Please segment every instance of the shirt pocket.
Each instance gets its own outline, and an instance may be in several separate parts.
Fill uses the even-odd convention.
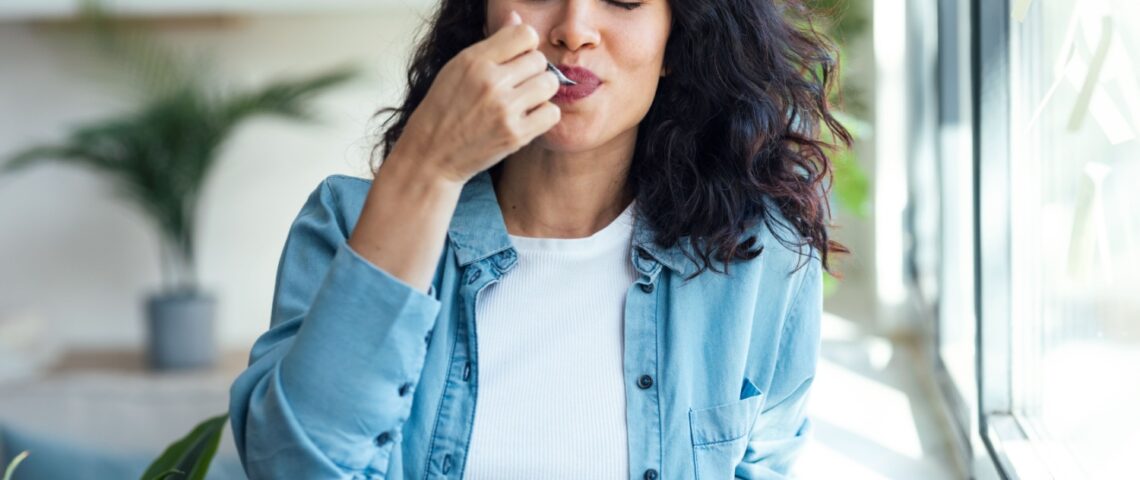
[[[710,407],[689,410],[689,422],[692,441],[694,469],[697,479],[718,479],[733,478],[736,466],[744,456],[749,435],[766,397],[750,380],[745,379],[741,398],[735,401]]]

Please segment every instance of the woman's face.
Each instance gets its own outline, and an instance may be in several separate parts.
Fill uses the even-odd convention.
[[[559,95],[553,100],[562,110],[560,123],[533,141],[549,149],[566,152],[587,151],[605,144],[619,135],[635,135],[637,126],[648,111],[663,73],[664,50],[670,32],[671,11],[667,0],[487,0],[487,32],[495,32],[505,23],[512,9],[518,12],[524,22],[536,30],[541,38],[538,48],[554,65],[584,67],[595,74],[601,84],[590,94],[572,101]],[[572,68],[567,73],[572,79],[579,80]],[[624,6],[640,5],[628,10]]]

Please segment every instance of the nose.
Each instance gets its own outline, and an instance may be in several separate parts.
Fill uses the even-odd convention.
[[[570,51],[576,51],[585,47],[594,47],[598,42],[600,35],[596,27],[595,10],[596,2],[590,1],[577,2],[573,1],[566,1],[561,13],[555,15],[553,24],[550,34],[550,43],[556,46],[561,46]]]

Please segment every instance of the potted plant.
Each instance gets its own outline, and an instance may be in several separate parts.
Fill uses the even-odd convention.
[[[116,70],[130,75],[142,97],[135,109],[78,127],[58,144],[34,146],[20,152],[0,166],[0,173],[15,171],[43,161],[62,161],[93,169],[112,182],[121,196],[132,203],[153,222],[160,235],[163,255],[163,286],[146,299],[147,351],[151,366],[158,369],[201,367],[212,364],[217,356],[213,327],[216,296],[200,287],[195,266],[195,235],[198,222],[197,212],[202,188],[216,162],[222,145],[240,124],[256,116],[265,114],[300,120],[313,120],[309,107],[314,95],[354,78],[353,68],[341,68],[307,77],[273,82],[260,88],[243,91],[224,91],[208,82],[207,69],[167,50],[143,32],[128,32],[110,20],[96,4],[87,4],[83,17],[109,62],[115,62]]]

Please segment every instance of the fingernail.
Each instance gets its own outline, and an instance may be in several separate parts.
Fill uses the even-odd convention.
[[[523,23],[521,22],[521,18],[519,15],[516,11],[512,10],[510,15],[509,24],[513,25]]]

